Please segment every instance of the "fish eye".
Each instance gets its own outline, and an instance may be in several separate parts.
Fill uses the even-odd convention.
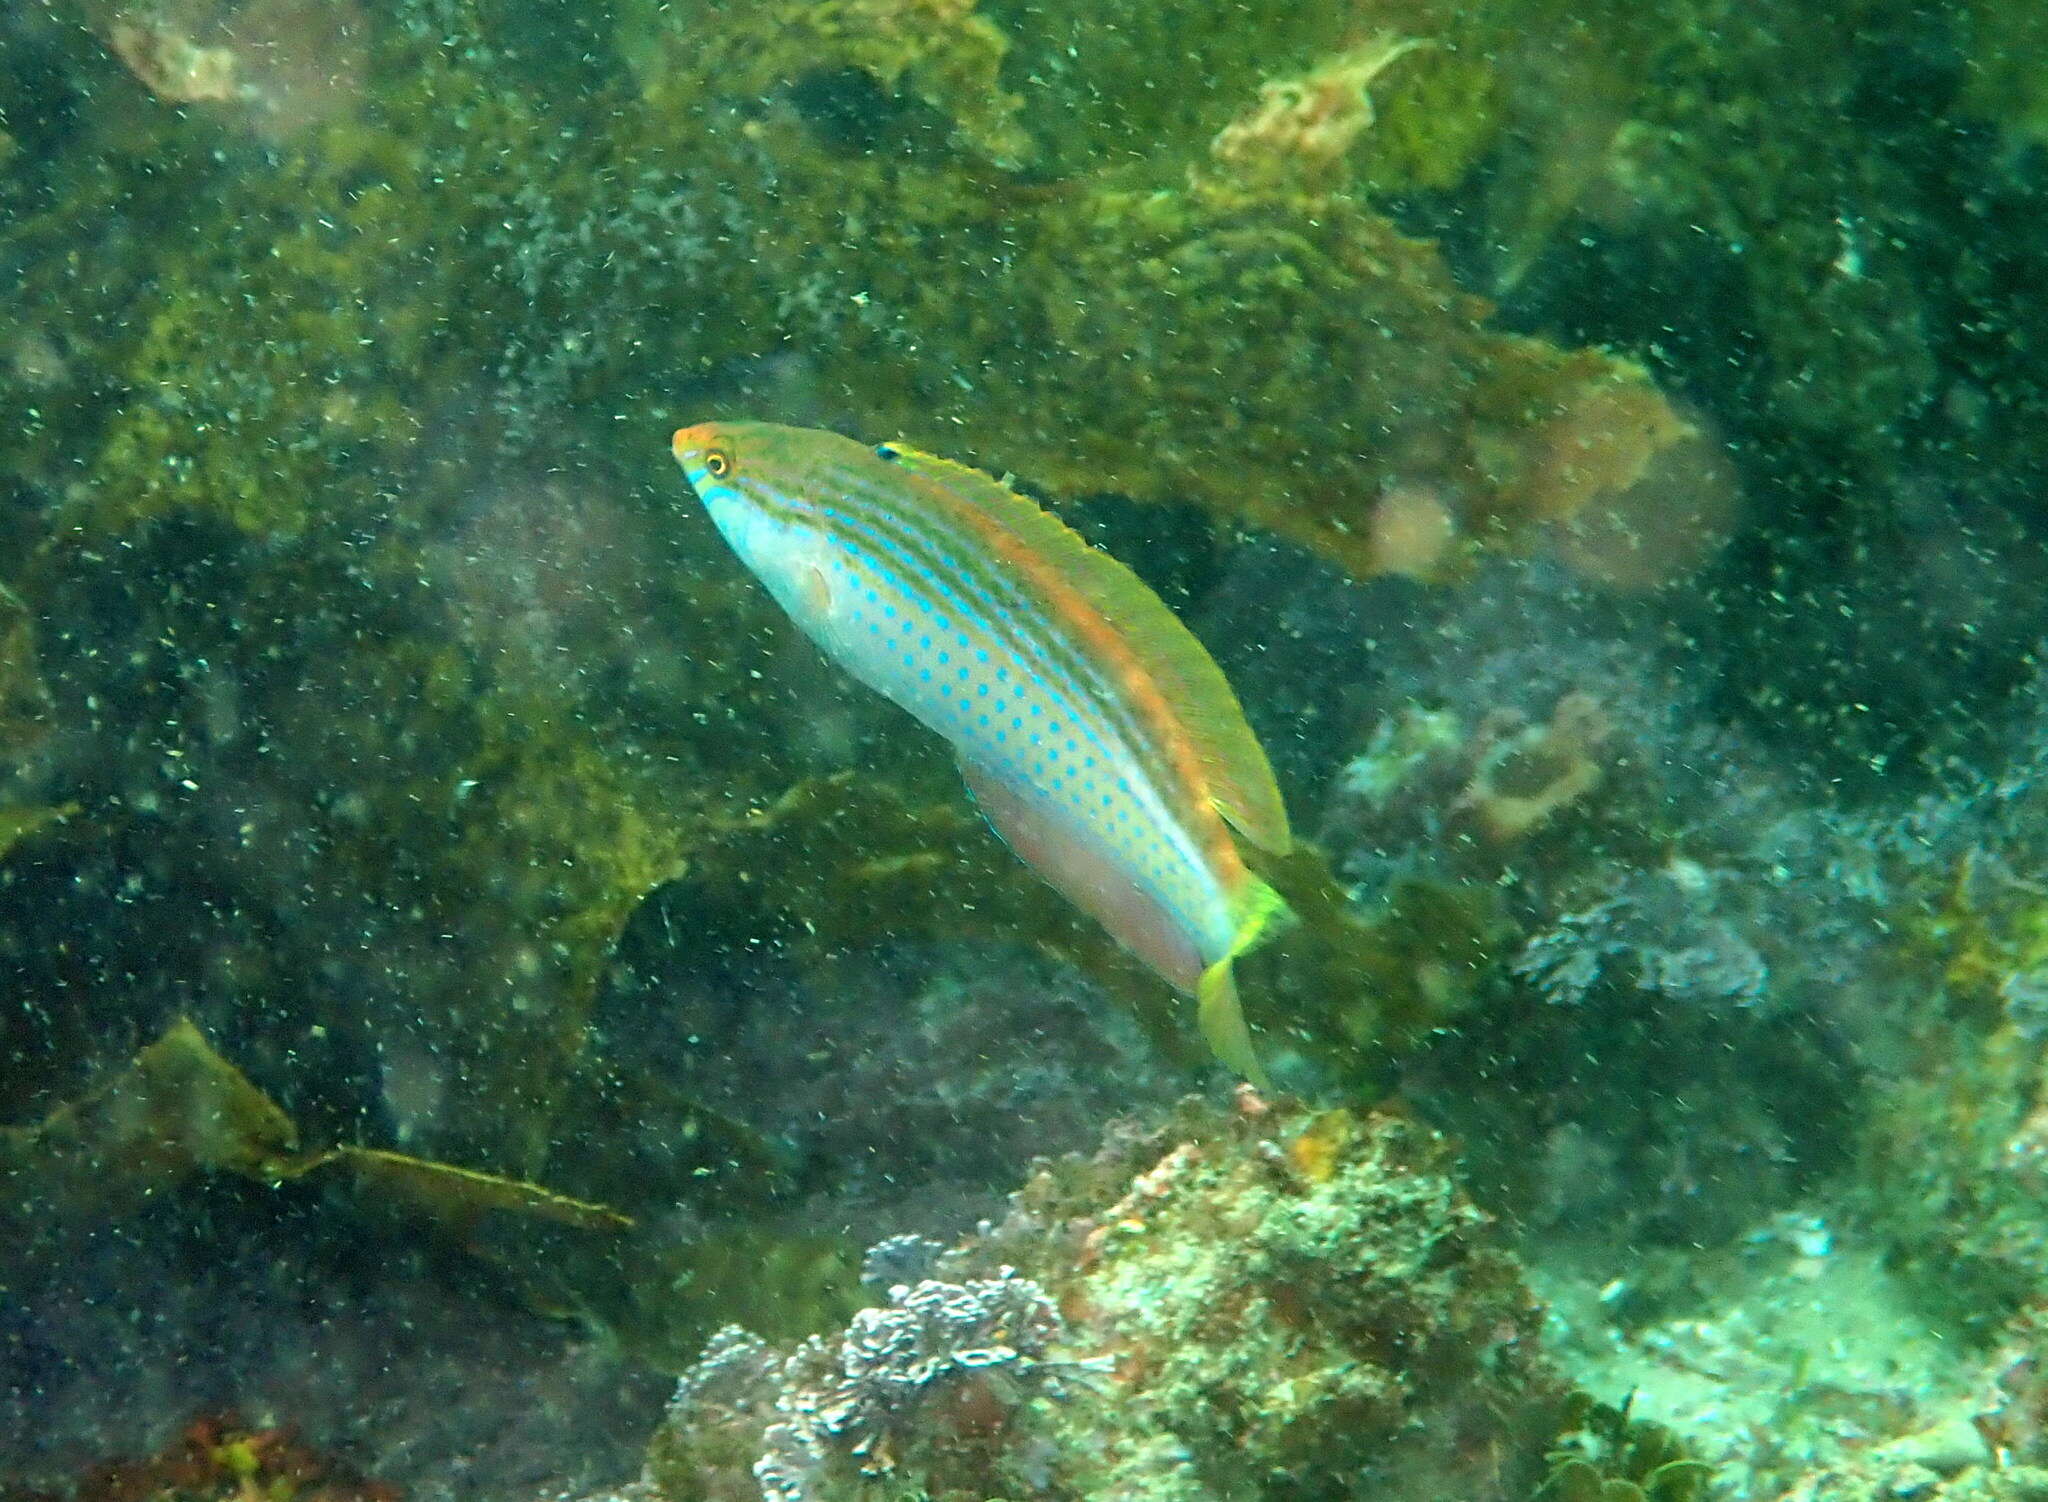
[[[731,473],[733,466],[729,455],[724,450],[714,449],[705,454],[705,469],[712,478],[723,478]]]
[[[877,457],[885,461],[894,462],[900,458],[900,452],[893,444],[883,443],[876,446],[874,451]]]

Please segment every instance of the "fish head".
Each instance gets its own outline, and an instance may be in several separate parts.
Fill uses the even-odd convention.
[[[816,636],[831,603],[824,587],[825,564],[833,545],[818,523],[816,508],[809,499],[803,440],[815,436],[765,423],[702,423],[677,430],[671,449],[691,486],[727,542],[799,624]]]
[[[691,487],[717,520],[721,508],[745,504],[748,491],[755,489],[756,476],[743,474],[740,467],[741,453],[748,425],[736,424],[702,423],[677,429],[672,438],[672,453]]]

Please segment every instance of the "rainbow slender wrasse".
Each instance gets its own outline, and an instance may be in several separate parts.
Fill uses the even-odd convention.
[[[1136,576],[1030,501],[979,471],[891,443],[872,448],[836,434],[761,423],[713,423],[678,430],[672,451],[721,533],[806,635],[853,676],[898,704],[953,745],[965,780],[992,824],[1036,871],[1178,989],[1197,996],[1203,1033],[1224,1063],[1263,1084],[1231,973],[1231,961],[1254,942],[1281,902],[1243,863],[1231,831],[1276,854],[1292,847],[1286,814],[1267,759],[1220,670],[1176,617]]]

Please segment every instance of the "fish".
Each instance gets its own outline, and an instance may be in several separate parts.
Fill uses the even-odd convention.
[[[1178,991],[1196,998],[1199,1028],[1218,1059],[1257,1086],[1267,1084],[1233,980],[1233,963],[1266,933],[1285,904],[1248,866],[1236,839],[1279,856],[1294,847],[1285,807],[1266,754],[1223,673],[1187,627],[1134,573],[1025,496],[980,470],[894,442],[870,445],[831,431],[734,420],[678,429],[671,452],[721,535],[805,636],[841,667],[950,743],[964,781],[984,816],[1027,865]]]

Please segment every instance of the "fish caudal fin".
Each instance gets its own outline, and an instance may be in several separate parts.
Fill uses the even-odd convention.
[[[1196,988],[1199,1025],[1203,1036],[1219,1060],[1262,1090],[1271,1088],[1271,1080],[1258,1059],[1240,1004],[1232,969],[1235,959],[1258,945],[1266,937],[1274,920],[1288,910],[1279,894],[1263,881],[1253,877],[1245,899],[1245,910],[1230,950],[1203,971]]]

